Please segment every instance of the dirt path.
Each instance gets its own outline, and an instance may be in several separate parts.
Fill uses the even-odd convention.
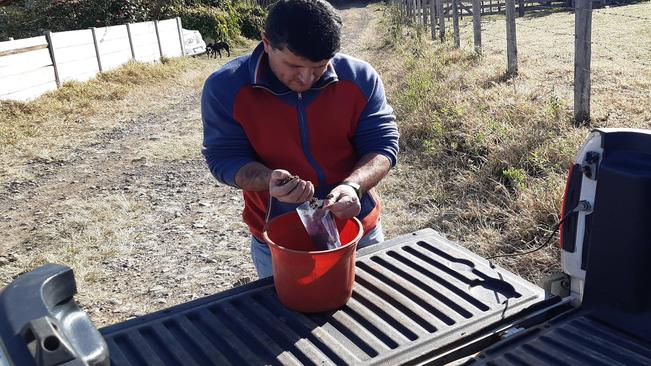
[[[247,229],[240,219],[242,200],[237,190],[218,184],[210,174],[201,155],[200,88],[177,88],[171,83],[157,89],[158,97],[140,101],[144,106],[139,114],[131,116],[95,138],[67,151],[65,159],[31,160],[26,165],[31,179],[3,179],[8,182],[0,186],[0,231],[4,233],[0,250],[0,286],[4,286],[19,274],[48,262],[66,264],[75,270],[79,293],[77,300],[99,327],[217,292],[256,278],[249,254]],[[343,51],[361,57],[372,12],[363,6],[354,5],[341,11],[344,27]]]
[[[341,9],[340,13],[343,22],[342,31],[342,47],[341,52],[361,58],[363,58],[363,54],[367,47],[367,41],[372,31],[370,25],[374,10],[368,6],[367,2],[361,1],[349,3],[346,7]]]

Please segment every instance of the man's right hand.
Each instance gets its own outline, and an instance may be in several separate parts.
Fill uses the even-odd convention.
[[[314,194],[314,187],[312,183],[291,175],[288,171],[280,169],[272,171],[269,183],[269,191],[271,196],[284,203],[302,203],[312,198]]]

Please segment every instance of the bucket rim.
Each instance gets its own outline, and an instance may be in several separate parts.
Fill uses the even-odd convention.
[[[265,224],[262,235],[265,242],[270,246],[281,249],[288,252],[298,254],[305,253],[316,254],[327,253],[331,253],[337,251],[346,249],[353,244],[356,245],[364,234],[363,226],[360,221],[357,217],[353,217],[347,220],[353,220],[359,228],[358,232],[356,236],[352,241],[345,245],[332,249],[325,250],[305,251],[296,250],[285,247],[275,243],[269,237],[267,233],[268,231],[268,226],[269,222]],[[278,217],[285,215],[292,214],[292,212],[289,212],[278,216],[272,220],[272,221]]]

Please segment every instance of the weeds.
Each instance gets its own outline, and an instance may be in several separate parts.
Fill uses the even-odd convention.
[[[429,41],[422,30],[410,24],[401,27],[402,40],[397,42],[398,33],[386,32],[387,42],[394,44],[390,57],[400,60],[391,64],[395,69],[381,69],[390,102],[395,109],[401,133],[401,165],[383,189],[390,193],[387,204],[389,213],[384,217],[388,227],[398,228],[393,234],[410,232],[428,225],[464,242],[467,246],[483,255],[492,255],[507,251],[513,252],[539,245],[559,219],[559,208],[567,167],[589,130],[583,127],[575,127],[570,123],[571,107],[563,93],[554,86],[533,84],[526,63],[519,76],[511,77],[505,73],[505,61],[485,47],[481,58],[469,48],[457,50],[448,43]],[[503,259],[501,263],[535,282],[557,264],[558,254],[551,249],[539,256],[532,265],[530,257]],[[406,180],[415,180],[407,189],[400,189]],[[379,57],[388,57],[382,51]]]
[[[388,35],[385,39],[385,44],[394,47],[402,41],[403,37],[403,24],[407,23],[407,18],[403,10],[398,7],[390,6],[385,8],[385,15],[382,22],[387,30],[388,28]]]
[[[555,120],[560,122],[564,116],[567,109],[567,103],[560,98],[559,96],[554,93],[552,93],[549,97],[547,108],[547,112],[551,118]]]
[[[506,178],[507,186],[508,187],[520,189],[524,188],[525,182],[526,184],[527,174],[525,170],[520,168],[510,167],[502,171],[503,178]]]

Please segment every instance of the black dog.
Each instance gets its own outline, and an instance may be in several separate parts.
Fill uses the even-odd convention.
[[[212,57],[216,58],[217,53],[221,59],[222,55],[220,51],[222,49],[226,51],[228,55],[229,58],[230,56],[230,48],[228,43],[226,42],[217,42],[213,43],[209,43],[206,47],[206,54],[207,52],[209,58]]]

